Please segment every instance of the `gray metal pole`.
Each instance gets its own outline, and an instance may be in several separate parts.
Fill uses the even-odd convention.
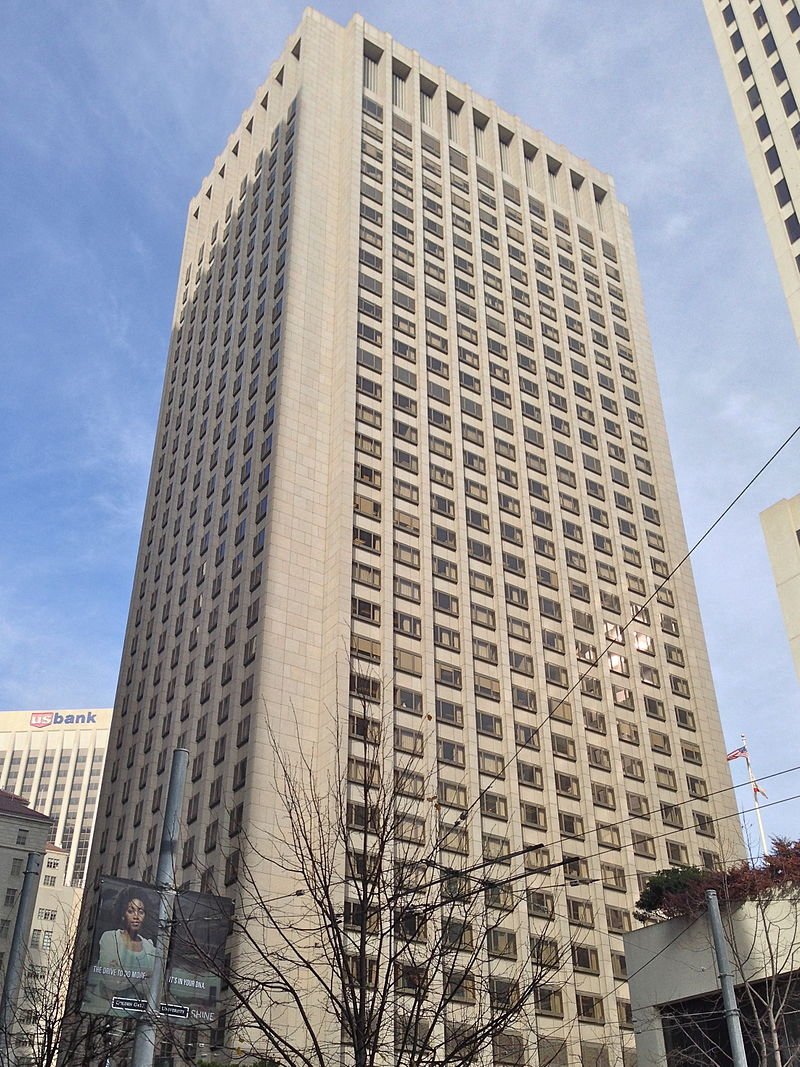
[[[11,1053],[13,1041],[12,1030],[16,1005],[23,975],[28,937],[30,930],[41,868],[42,855],[37,853],[28,853],[26,867],[17,912],[0,1005],[0,1064],[5,1067],[11,1064]]]
[[[159,891],[159,923],[153,972],[148,990],[148,1003],[146,1015],[137,1022],[131,1067],[153,1067],[156,1041],[156,1022],[161,1004],[173,913],[177,849],[179,837],[179,820],[189,755],[186,749],[176,749],[173,754],[159,854],[156,878],[156,887]]]
[[[715,954],[723,1001],[724,1011],[730,1041],[732,1057],[734,1067],[747,1067],[747,1063],[742,1035],[740,1015],[737,1003],[734,985],[734,976],[729,963],[728,950],[721,919],[717,894],[715,890],[707,890],[705,894],[709,920],[713,937]]]

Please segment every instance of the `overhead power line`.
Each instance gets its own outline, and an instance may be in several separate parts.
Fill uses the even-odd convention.
[[[781,443],[674,566],[628,621],[619,628],[623,635],[642,613],[642,609],[647,608],[710,535],[763,473],[800,432],[799,423]],[[610,640],[589,665],[587,665],[572,685],[554,706],[550,708],[546,717],[535,728],[532,738],[538,738],[543,726],[554,718],[555,714],[579,687],[583,681],[617,643]],[[507,768],[515,762],[523,751],[535,751],[530,743],[518,747],[481,790],[473,802],[461,815],[462,822],[473,807],[480,802],[482,798],[492,785],[503,777]]]

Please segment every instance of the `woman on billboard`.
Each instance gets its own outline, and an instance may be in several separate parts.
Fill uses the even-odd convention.
[[[105,884],[98,925],[101,929],[95,964],[91,967],[84,1010],[96,1013],[121,1014],[138,1013],[144,1010],[149,982],[155,968],[155,942],[146,936],[158,915],[157,896],[153,891],[134,883],[112,885],[116,895],[109,900],[107,894],[113,888],[109,881]]]

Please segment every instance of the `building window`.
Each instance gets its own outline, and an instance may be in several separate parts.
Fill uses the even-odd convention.
[[[667,854],[671,864],[675,865],[684,866],[688,865],[688,850],[686,845],[678,841],[667,840],[666,843]]]
[[[713,818],[704,812],[694,811],[693,816],[697,833],[706,836],[715,837],[715,830]]]
[[[593,997],[591,993],[575,993],[575,1003],[578,1010],[578,1017],[581,1022],[597,1022],[601,1023],[605,1022],[605,1018],[603,1014],[603,999],[600,997]]]
[[[626,890],[626,876],[625,869],[620,866],[603,862],[601,865],[601,881],[604,888],[622,891]]]
[[[494,737],[499,739],[502,738],[502,723],[500,717],[487,713],[478,711],[476,714],[476,722],[477,732],[486,736]]]
[[[393,71],[392,80],[392,102],[394,107],[400,110],[405,110],[405,104],[406,77],[397,71]]]
[[[448,105],[447,117],[448,125],[448,134],[449,140],[458,143],[459,141],[459,111]]]
[[[606,906],[606,913],[607,924],[609,931],[616,933],[623,933],[631,930],[631,918],[630,914],[627,910],[610,906]]]
[[[235,792],[246,784],[247,770],[247,758],[244,758],[235,765],[234,769],[232,787]]]
[[[649,835],[644,834],[638,831],[632,830],[631,833],[632,847],[635,855],[651,859],[655,859],[656,852],[653,838]]]
[[[573,969],[578,972],[592,974],[599,974],[599,957],[597,949],[591,946],[575,944],[572,948],[572,955]]]
[[[462,768],[465,766],[465,746],[456,742],[443,739],[439,739],[437,743],[437,754],[438,762],[444,764]]]
[[[579,840],[583,839],[585,834],[584,825],[584,821],[581,816],[565,812],[558,812],[559,828],[562,836]]]
[[[363,57],[363,87],[372,92],[377,92],[378,88],[378,60],[365,54]]]
[[[501,928],[489,929],[487,936],[487,948],[489,956],[511,959],[517,959],[517,950],[516,935],[513,931]]]
[[[562,993],[559,988],[548,986],[537,986],[534,991],[534,997],[535,1009],[537,1014],[562,1018],[564,1014]]]
[[[567,916],[570,924],[590,928],[594,926],[594,922],[593,911],[591,902],[574,898],[567,898]]]
[[[426,88],[420,90],[420,115],[422,123],[429,126],[433,124],[433,93]]]
[[[510,845],[509,841],[505,838],[489,834],[483,834],[482,838],[483,854],[485,859],[494,861],[505,864],[509,863]]]

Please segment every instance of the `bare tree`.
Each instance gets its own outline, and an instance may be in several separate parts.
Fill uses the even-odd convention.
[[[56,917],[54,928],[32,930],[31,939],[25,951],[23,981],[9,1031],[0,1037],[4,1047],[5,1062],[23,1067],[55,1067],[58,1062],[74,1065],[104,1062],[124,1048],[128,1039],[118,1020],[89,1016],[83,1017],[83,1027],[78,1028],[79,1017],[68,1006],[67,995],[72,964],[78,915]]]
[[[552,915],[528,902],[527,880],[535,870],[535,846],[513,854],[504,840],[498,838],[478,863],[467,860],[472,828],[461,786],[437,782],[435,772],[423,773],[413,732],[399,739],[407,754],[397,763],[396,738],[366,699],[344,722],[334,717],[328,770],[306,751],[290,759],[272,736],[279,814],[273,825],[259,828],[258,841],[240,831],[236,851],[228,859],[228,881],[235,866],[237,897],[228,973],[227,1040],[266,1055],[282,1067],[327,1067],[338,1060],[343,1045],[354,1067],[467,1065],[492,1052],[497,1062],[522,1063],[535,1020],[536,999],[549,995],[561,966],[556,942],[546,934]],[[267,899],[261,888],[268,867],[288,886],[287,892]],[[529,910],[540,933],[528,938],[528,916],[520,928],[513,917],[519,906]]]
[[[639,918],[688,916],[697,918],[703,914],[705,889],[713,888],[718,892],[731,962],[734,970],[743,1034],[751,1067],[797,1067],[800,1057],[800,971],[800,842],[775,841],[772,852],[760,862],[740,863],[724,871],[710,872],[686,868],[658,874],[639,902]],[[730,1058],[730,1050],[720,994],[714,994],[671,1005],[662,1015],[670,1065],[716,1067]]]
[[[728,941],[733,945],[737,969],[743,978],[742,993],[748,1009],[745,1013],[745,1023],[759,1054],[758,1067],[765,1067],[770,1063],[775,1067],[792,1067],[800,1057],[800,1044],[795,1026],[787,1029],[789,1014],[795,1014],[800,1006],[800,991],[796,969],[800,963],[797,946],[800,939],[800,920],[798,886],[791,891],[767,897],[760,896],[752,902],[756,928],[744,946],[736,936],[735,913],[727,916]],[[791,1030],[795,1031],[792,1040],[782,1040],[789,1037]],[[764,975],[760,981],[754,977],[759,973]]]

